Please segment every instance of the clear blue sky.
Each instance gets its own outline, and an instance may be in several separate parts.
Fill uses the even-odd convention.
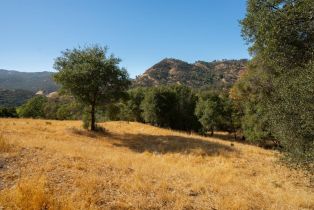
[[[176,58],[191,62],[198,60],[210,61],[216,59],[249,58],[247,47],[240,34],[240,27],[238,21],[245,16],[246,0],[83,0],[0,0],[0,69],[13,69],[21,71],[52,71],[54,59],[58,56],[62,50],[88,44],[97,44],[106,45],[110,48],[109,52],[114,54],[122,59],[121,66],[126,67],[132,77],[142,73],[149,67],[166,57]]]

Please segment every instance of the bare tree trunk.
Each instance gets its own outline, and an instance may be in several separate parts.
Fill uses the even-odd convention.
[[[95,106],[94,103],[91,107],[91,130],[94,131],[96,130],[95,121]]]

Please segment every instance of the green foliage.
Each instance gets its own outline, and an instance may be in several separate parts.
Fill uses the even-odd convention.
[[[122,111],[121,116],[122,114],[122,119],[126,119],[130,121],[133,121],[144,122],[144,120],[142,116],[142,110],[141,105],[144,99],[146,92],[146,88],[142,88],[138,87],[140,88],[134,88],[129,90],[128,93],[128,97],[126,103],[125,101],[125,106],[122,107]]]
[[[81,118],[82,114],[83,106],[75,101],[73,97],[66,95],[61,95],[57,94],[52,97],[48,97],[40,95],[36,95],[36,96],[32,98],[20,107],[17,110],[18,114],[20,117],[43,118],[47,119],[66,120],[73,120]]]
[[[204,132],[211,131],[211,135],[213,135],[214,131],[215,130],[219,128],[223,121],[223,116],[224,108],[222,99],[220,98],[218,94],[211,92],[205,91],[207,92],[201,92],[198,102],[196,106],[195,113],[203,127]]]
[[[0,107],[0,117],[9,118],[14,118],[18,117],[16,110],[17,109],[10,107],[12,108]]]
[[[302,162],[308,164],[312,164],[314,161],[314,86],[313,88],[314,80],[314,62],[304,67],[290,71],[276,79],[273,84],[274,90],[268,100],[267,106],[270,120],[270,124],[276,138],[280,139],[281,143],[284,147],[294,158],[298,162]]]
[[[34,96],[34,93],[30,91],[24,90],[14,90],[0,89],[0,106],[7,107],[16,107],[21,105]],[[0,78],[2,79],[1,76]]]
[[[54,68],[59,72],[55,74],[55,81],[62,85],[62,89],[68,92],[75,97],[75,99],[86,106],[89,106],[91,118],[91,130],[95,130],[96,126],[95,127],[96,118],[95,120],[96,107],[108,103],[110,103],[120,98],[129,85],[130,83],[128,75],[125,69],[121,69],[118,65],[121,59],[116,58],[112,55],[108,57],[106,56],[107,48],[96,46],[79,48],[62,52],[62,56],[57,58],[55,61]]]
[[[173,129],[191,131],[199,131],[204,126],[208,126],[203,130],[210,130],[210,126],[207,125],[212,119],[214,124],[212,129],[220,130],[224,130],[235,133],[240,126],[239,117],[237,117],[233,102],[231,99],[226,96],[206,91],[198,91],[200,96],[190,88],[182,85],[174,85],[170,86],[162,86],[146,88],[137,88],[129,90],[127,98],[116,103],[106,106],[105,111],[105,120],[123,120],[144,122],[153,124],[158,126],[171,128]],[[204,116],[202,111],[208,111],[210,106],[212,117]],[[197,106],[198,111],[194,112]]]
[[[105,121],[109,121],[124,120],[128,120],[127,116],[125,115],[124,110],[125,104],[124,104],[120,102],[115,102],[117,103],[112,103],[108,104],[102,108],[102,112],[98,114],[100,115],[99,118],[100,120],[101,118]]]
[[[235,84],[231,91],[232,93],[233,100],[236,105],[239,112],[238,115],[241,121],[241,126],[243,130],[243,133],[247,140],[261,145],[265,144],[266,140],[272,139],[272,138],[269,126],[269,118],[266,111],[265,103],[264,99],[263,91],[269,83],[267,76],[264,71],[250,64],[249,68],[250,70],[243,75],[241,77]]]
[[[242,125],[243,133],[247,140],[254,142],[258,144],[263,145],[265,144],[267,140],[271,139],[271,134],[268,126],[269,122],[265,115],[266,114],[261,105],[257,103],[255,104],[251,102],[246,102],[248,103],[244,103],[244,115],[242,119]]]
[[[18,97],[14,97],[17,102],[22,99],[26,94],[26,96],[31,95],[28,97],[21,103],[14,105],[19,106],[25,102],[25,101],[33,96],[35,92],[41,90],[48,93],[55,91],[59,88],[52,79],[54,72],[20,72],[12,70],[6,70],[0,69],[0,89],[9,90],[13,96],[17,94]],[[0,91],[0,95],[2,95],[1,90]],[[1,99],[0,102],[1,105]]]
[[[51,119],[64,120],[73,120],[80,119],[82,115],[83,106],[75,101],[73,97],[66,95],[58,95],[53,97],[49,97],[46,104],[45,105],[44,110],[45,114],[45,118]]]
[[[143,101],[141,107],[143,111],[142,115],[145,122],[151,123],[162,127],[169,127],[173,126],[176,122],[175,116],[176,110],[176,96],[174,92],[170,89],[162,86],[161,87],[157,87],[149,89],[146,93]]]
[[[178,85],[173,86],[162,86],[149,88],[145,89],[144,97],[138,93],[136,93],[137,97],[137,103],[132,103],[137,117],[140,112],[143,119],[145,123],[146,122],[154,124],[163,127],[168,127],[173,129],[184,130],[198,130],[200,126],[194,113],[197,97],[190,88],[184,86]],[[138,105],[141,100],[140,107]],[[138,89],[136,92],[140,90]]]
[[[240,130],[241,132],[241,111],[235,102],[229,95],[222,95],[221,94],[220,99],[222,103],[222,110],[221,115],[222,113],[221,121],[219,127],[220,130],[227,131],[230,133],[233,133],[235,138],[237,138],[237,134]]]
[[[17,109],[17,112],[20,117],[31,118],[45,118],[44,107],[47,102],[47,98],[44,96],[40,95],[36,95],[36,96],[27,101],[26,103],[21,106]]]
[[[255,56],[252,62],[256,68],[263,72],[266,76],[260,79],[263,85],[258,90],[259,101],[256,109],[261,111],[261,115],[266,116],[269,131],[271,131],[273,136],[280,141],[285,151],[287,151],[292,160],[305,163],[310,166],[314,159],[314,152],[313,147],[314,135],[313,131],[314,119],[313,112],[314,96],[313,91],[314,77],[313,73],[314,51],[314,34],[313,21],[314,1],[310,0],[249,0],[245,19],[241,22],[243,27],[242,31],[244,36],[251,45],[250,52]],[[252,71],[251,67],[248,71]]]
[[[82,122],[83,124],[82,125],[84,129],[88,129],[90,127],[90,123],[91,121],[89,113],[86,111],[84,111],[82,117]]]
[[[175,129],[186,130],[199,130],[201,126],[195,114],[195,109],[198,98],[194,92],[189,87],[180,85],[176,85],[169,87],[175,92],[177,101],[176,104],[176,117],[175,115],[176,123],[171,127]]]
[[[279,66],[285,71],[298,66],[303,66],[313,59],[314,37],[313,21],[314,1],[310,0],[249,0],[248,3],[246,17],[241,22],[242,26],[242,33],[244,37],[251,45],[250,50],[252,54],[271,66],[275,68]]]

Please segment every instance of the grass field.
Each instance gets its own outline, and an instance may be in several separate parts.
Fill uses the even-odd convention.
[[[7,209],[220,209],[280,209],[284,210],[293,209],[314,209],[314,191],[309,179],[300,171],[290,169],[278,163],[279,153],[248,145],[211,138],[207,138],[169,130],[138,123],[116,122],[109,122],[101,124],[106,129],[106,133],[91,133],[81,129],[81,122],[75,121],[57,121],[22,119],[0,119],[0,207]]]

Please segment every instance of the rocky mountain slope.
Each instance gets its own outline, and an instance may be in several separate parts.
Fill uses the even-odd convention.
[[[141,75],[136,77],[137,78],[133,81],[134,86],[153,86],[171,84],[181,84],[189,86],[195,88],[210,86],[215,88],[219,88],[230,87],[237,79],[240,73],[244,70],[247,60],[243,59],[239,60],[227,60],[208,62],[202,61],[198,61],[192,64],[176,59],[171,59],[167,58],[164,59],[147,70]]]

